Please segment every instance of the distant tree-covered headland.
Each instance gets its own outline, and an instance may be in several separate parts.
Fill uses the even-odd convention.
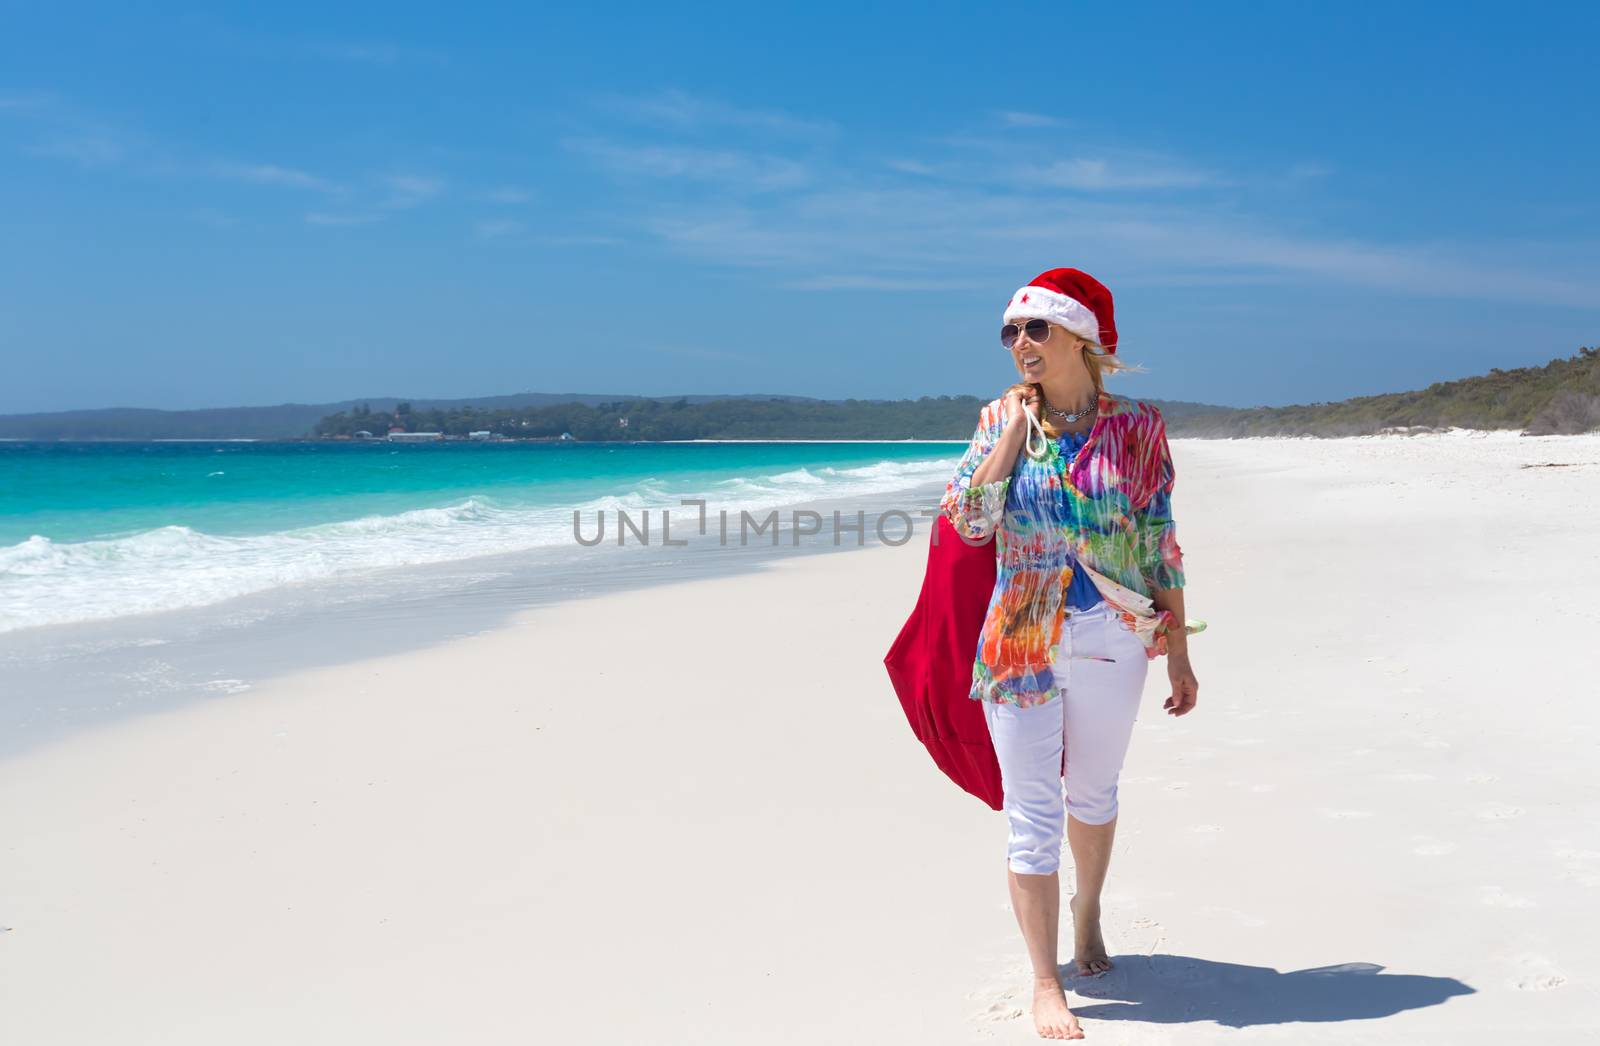
[[[120,408],[0,416],[0,438],[29,440],[274,439],[385,437],[393,429],[461,436],[486,431],[511,438],[559,439],[565,433],[578,440],[764,439],[968,439],[985,396],[936,396],[912,400],[820,399],[790,395],[697,395],[657,398],[586,393],[528,393],[454,400],[402,400],[391,397],[328,403],[176,411]],[[1291,406],[1235,408],[1141,396],[1136,382],[1113,383],[1115,393],[1149,400],[1162,409],[1171,434],[1178,437],[1293,436],[1349,436],[1397,429],[1422,431],[1453,426],[1481,429],[1521,429],[1535,435],[1600,430],[1600,349],[1582,348],[1573,357],[1431,385],[1426,389]]]
[[[480,430],[510,437],[599,441],[790,438],[795,439],[939,439],[970,436],[982,400],[971,396],[945,396],[897,401],[804,401],[740,399],[692,403],[683,398],[626,400],[593,404],[570,403],[531,408],[482,410],[468,406],[418,411],[403,403],[392,412],[343,412],[321,419],[314,432],[320,436],[350,436],[363,431],[381,437],[393,428],[411,432],[435,432],[458,437]]]
[[[1335,402],[1197,413],[1168,424],[1173,435],[1211,437],[1271,435],[1332,437],[1369,434],[1398,429],[1425,430],[1455,427],[1475,429],[1519,429],[1530,435],[1575,434],[1600,429],[1600,348],[1584,347],[1571,357],[1555,359],[1545,365],[1504,370],[1493,367],[1488,374],[1432,384],[1427,389],[1352,398]]]
[[[391,412],[360,408],[323,417],[314,428],[319,437],[350,437],[361,431],[382,437],[392,428],[457,436],[483,430],[510,437],[604,441],[709,439],[965,439],[971,436],[983,399],[973,396],[943,396],[906,400],[719,399],[692,403],[685,399],[641,399],[490,409],[461,405],[445,409],[416,410],[402,402]],[[1151,399],[1162,410],[1173,437],[1298,436],[1348,436],[1396,430],[1424,430],[1457,427],[1480,429],[1521,429],[1533,434],[1574,433],[1600,429],[1600,349],[1585,347],[1573,356],[1544,364],[1432,384],[1427,389],[1292,406],[1235,408]]]

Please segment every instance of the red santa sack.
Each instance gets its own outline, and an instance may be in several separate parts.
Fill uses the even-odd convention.
[[[960,787],[1000,811],[1003,798],[1001,775],[980,702],[969,697],[979,638],[997,574],[993,538],[976,545],[967,544],[942,513],[934,519],[924,580],[915,606],[883,661],[913,731],[941,770]]]

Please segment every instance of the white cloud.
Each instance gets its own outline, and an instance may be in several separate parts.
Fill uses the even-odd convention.
[[[348,40],[314,39],[301,41],[294,49],[306,56],[341,62],[376,65],[420,64],[433,65],[448,65],[448,57],[440,52],[412,45],[382,40]]]
[[[242,52],[257,58],[272,60],[312,60],[373,66],[391,66],[414,65],[440,66],[449,65],[450,56],[438,49],[394,39],[342,37],[319,35],[281,35],[225,23],[208,17],[198,26],[214,46],[229,52]]]
[[[900,277],[865,275],[820,275],[786,281],[780,285],[798,290],[936,291],[941,290],[980,290],[991,285],[989,281],[974,279],[944,279],[937,276],[911,277]]]
[[[270,164],[221,163],[214,168],[219,177],[258,184],[325,191],[335,187],[325,179],[301,170]]]
[[[940,150],[941,158],[937,163],[926,163],[915,155],[901,158],[906,163],[924,163],[929,173],[979,184],[987,183],[1091,191],[1117,192],[1136,190],[1218,188],[1237,184],[1235,179],[1158,151],[1103,144],[1082,136],[1069,140],[1060,136],[1023,140],[995,136],[960,133],[927,137],[925,143]]]
[[[1290,179],[1300,180],[1324,178],[1332,174],[1332,168],[1316,162],[1305,161],[1291,165],[1287,173]]]
[[[780,110],[767,110],[741,107],[674,88],[668,88],[653,93],[631,95],[608,93],[592,96],[591,102],[597,106],[634,119],[655,125],[658,129],[682,131],[732,127],[801,137],[818,138],[832,137],[838,133],[838,126],[830,121],[803,118]]]
[[[0,91],[0,111],[18,113],[42,111],[52,105],[53,101],[52,97],[42,92],[26,91]]]
[[[51,135],[41,142],[24,148],[24,152],[33,156],[68,160],[82,167],[102,167],[120,164],[128,154],[127,144],[114,135],[102,132],[83,132]]]
[[[1501,298],[1528,303],[1596,307],[1591,280],[1573,277],[1557,257],[1530,248],[1513,263],[1504,244],[1386,242],[1318,233],[1302,207],[1289,223],[1251,205],[1252,186],[1310,193],[1328,169],[1306,161],[1243,177],[1158,151],[1048,135],[1026,151],[1011,137],[961,132],[923,140],[932,150],[870,156],[865,163],[804,161],[766,152],[673,143],[641,145],[591,137],[563,143],[615,177],[621,189],[606,203],[609,221],[646,234],[680,255],[715,264],[778,270],[794,290],[935,290],[1006,284],[1030,264],[1084,264],[1144,284],[1261,283],[1346,286],[1368,292],[1474,299],[1492,285]],[[669,91],[636,109],[651,112],[665,129],[698,130],[737,110]],[[1000,112],[1000,123],[1012,127],[1057,127],[1073,122],[1037,113]],[[700,198],[656,198],[651,179],[705,184]],[[757,199],[738,190],[786,190]],[[1578,268],[1595,269],[1593,251]]]
[[[941,168],[937,165],[915,160],[896,157],[891,157],[882,162],[887,169],[901,173],[927,177],[938,176],[941,172]]]
[[[524,224],[518,221],[503,219],[490,219],[477,222],[474,226],[474,234],[481,239],[499,239],[518,234],[524,230]]]
[[[518,205],[527,203],[532,201],[533,195],[530,191],[513,186],[503,186],[483,192],[481,199],[486,202],[507,205]]]
[[[329,192],[339,191],[337,186],[327,179],[298,168],[271,163],[244,162],[207,156],[197,150],[178,148],[128,128],[109,125],[64,103],[40,94],[17,96],[17,108],[30,114],[45,128],[43,140],[23,148],[23,153],[42,158],[63,159],[85,167],[118,168],[141,177],[178,180],[210,179]],[[5,108],[9,95],[0,95],[0,110]]]
[[[1208,172],[1156,163],[1126,163],[1104,158],[1075,158],[1049,162],[1036,170],[1028,169],[1017,170],[1017,181],[1051,187],[1085,190],[1117,190],[1191,188],[1223,184],[1222,178]]]
[[[780,197],[761,211],[720,200],[663,209],[645,206],[636,226],[682,255],[717,264],[788,271],[790,288],[809,290],[917,290],[1007,283],[1029,265],[1078,264],[1144,285],[1267,283],[1359,288],[1361,292],[1474,300],[1493,287],[1496,301],[1595,308],[1594,282],[1555,269],[1553,255],[1531,246],[1512,252],[1505,245],[1385,243],[1282,232],[1260,217],[1143,202],[1066,199],[1041,204],[1036,196],[976,187],[850,190]]]
[[[368,213],[346,213],[312,212],[305,215],[305,222],[310,225],[336,227],[358,226],[382,221],[385,216]]]
[[[443,183],[436,179],[412,175],[390,176],[384,180],[388,190],[388,196],[378,204],[382,207],[391,210],[411,209],[436,196],[442,191]]]
[[[197,207],[190,210],[188,217],[195,222],[217,230],[235,228],[238,224],[238,219],[231,215],[209,207]]]
[[[586,246],[606,247],[619,245],[624,242],[623,238],[598,234],[546,234],[535,237],[536,242],[544,245],[557,247]]]
[[[998,114],[1001,123],[1007,126],[1020,127],[1032,127],[1063,126],[1068,122],[1058,117],[1043,114],[1015,111],[1004,111]]]
[[[812,177],[804,164],[779,156],[747,153],[728,149],[710,149],[688,146],[639,146],[623,144],[597,138],[563,140],[564,148],[586,155],[614,176],[717,182],[731,187],[755,190],[790,189],[806,184]]]

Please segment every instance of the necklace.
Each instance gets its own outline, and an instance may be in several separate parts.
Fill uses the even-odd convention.
[[[1081,418],[1096,413],[1097,404],[1092,403],[1091,405],[1073,413],[1060,410],[1047,404],[1047,410],[1052,414],[1063,419],[1069,424],[1077,422]]]

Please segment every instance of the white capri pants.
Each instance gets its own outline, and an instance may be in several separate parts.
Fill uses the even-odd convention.
[[[1067,606],[1057,657],[1051,668],[1062,695],[1025,710],[1008,703],[983,701],[986,718],[1002,775],[1003,805],[1009,824],[1008,867],[1019,874],[1049,874],[1059,870],[1066,812],[1087,825],[1107,824],[1117,813],[1117,783],[1139,709],[1149,661],[1143,642],[1102,602],[1088,610]]]

